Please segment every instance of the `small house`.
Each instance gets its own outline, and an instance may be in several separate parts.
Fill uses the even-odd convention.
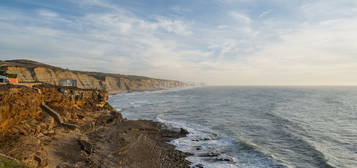
[[[6,83],[4,82],[9,83],[18,83],[17,74],[11,74],[6,72],[5,70],[1,69],[0,68],[1,83]]]
[[[18,83],[17,74],[9,74],[5,75],[7,76],[9,82],[12,83]]]
[[[76,87],[77,87],[77,81],[76,80],[68,79],[62,79],[61,81],[60,79],[59,85],[61,86]]]
[[[0,83],[8,83],[9,82],[7,77],[5,76],[0,75]]]

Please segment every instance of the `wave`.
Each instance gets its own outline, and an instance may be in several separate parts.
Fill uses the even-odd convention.
[[[345,156],[349,159],[350,155],[339,156],[331,151],[331,147],[325,148],[327,145],[337,144],[338,138],[331,135],[323,129],[325,124],[314,124],[308,117],[319,117],[314,113],[310,113],[309,108],[298,109],[306,101],[296,103],[295,99],[290,100],[289,94],[282,92],[284,100],[278,96],[272,98],[259,95],[257,99],[254,91],[253,99],[250,91],[245,94],[243,89],[239,94],[229,97],[225,95],[230,95],[230,91],[224,94],[215,96],[213,92],[206,93],[201,90],[178,92],[182,90],[167,90],[148,92],[127,93],[127,95],[117,95],[111,98],[115,107],[121,107],[123,116],[132,119],[147,119],[161,122],[174,129],[183,128],[187,129],[190,133],[187,137],[181,138],[171,142],[180,150],[194,154],[187,160],[193,162],[192,166],[200,164],[207,168],[214,167],[267,168],[265,167],[286,168],[304,167],[329,168],[354,165],[339,160]],[[352,147],[349,143],[346,147]],[[354,152],[354,149],[348,151]]]
[[[186,87],[180,88],[164,89],[160,90],[144,91],[139,91],[124,93],[114,95],[110,95],[111,97],[118,96],[118,95],[121,96],[132,96],[148,94],[158,94],[162,93],[175,92],[180,91],[193,89],[198,88],[200,87],[196,86],[194,87]]]
[[[308,135],[310,135],[305,130],[296,123],[290,120],[284,118],[272,113],[267,113],[266,116],[270,117],[270,120],[279,125],[276,126],[281,127],[280,131],[279,129],[279,138],[284,140],[283,144],[284,143],[288,143],[291,147],[288,149],[292,149],[296,156],[297,155],[303,155],[305,160],[304,162],[311,164],[309,165],[314,165],[314,167],[329,168],[334,168],[328,160],[327,160],[325,155],[312,144],[307,141],[309,140],[305,140],[303,136]],[[298,134],[293,132],[297,132],[297,131],[301,132]]]
[[[189,131],[191,133],[186,137],[176,139],[170,142],[171,144],[175,145],[178,150],[194,154],[187,159],[192,163],[193,168],[198,165],[208,168],[268,168],[266,167],[275,168],[285,168],[289,167],[277,162],[272,156],[260,151],[256,145],[247,142],[241,141],[238,142],[232,138],[218,133],[210,129],[195,124],[165,120],[163,118],[164,114],[160,114],[156,117],[156,121],[163,123],[171,129],[183,128]]]

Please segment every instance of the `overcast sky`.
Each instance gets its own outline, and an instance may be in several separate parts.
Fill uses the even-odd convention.
[[[0,0],[0,59],[30,59],[66,68],[75,69],[141,75],[186,81],[204,82],[215,85],[357,85],[357,0],[351,0]]]

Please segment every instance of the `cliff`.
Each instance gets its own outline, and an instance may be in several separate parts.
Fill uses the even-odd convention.
[[[135,76],[127,75],[106,73],[94,72],[76,71],[65,69],[33,61],[27,60],[9,60],[7,61],[0,61],[0,68],[8,73],[18,74],[18,80],[21,82],[44,82],[49,84],[58,85],[60,80],[65,79],[69,79],[76,80],[78,88],[89,89],[103,89],[107,91],[112,94],[119,93],[137,91],[157,90],[164,89],[183,87],[188,86],[188,84],[178,81],[157,79],[139,76]]]
[[[0,90],[0,154],[4,154],[21,161],[32,167],[43,167],[48,165],[48,152],[46,152],[45,139],[49,140],[51,136],[55,135],[57,129],[63,127],[58,123],[45,111],[42,104],[46,104],[57,111],[63,122],[80,125],[92,120],[102,115],[109,115],[110,110],[107,103],[108,97],[108,92],[97,90],[91,90],[72,88],[63,88],[47,85],[41,85],[34,88],[30,88],[22,86],[8,85],[1,85]]]
[[[130,121],[125,119],[108,104],[108,94],[105,90],[85,89],[47,85],[37,85],[32,88],[23,86],[9,85],[0,85],[0,167],[15,168],[24,168],[28,167],[41,168],[92,168],[139,167],[158,168],[175,167],[179,168],[189,167],[189,162],[185,161],[186,154],[175,150],[173,146],[166,143],[171,140],[185,135],[187,131],[168,131],[163,125],[149,121]]]

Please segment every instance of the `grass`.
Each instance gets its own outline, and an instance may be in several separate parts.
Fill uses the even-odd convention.
[[[6,158],[0,156],[0,168],[28,168],[30,167],[23,165],[25,164],[19,163],[16,161],[10,160]]]

